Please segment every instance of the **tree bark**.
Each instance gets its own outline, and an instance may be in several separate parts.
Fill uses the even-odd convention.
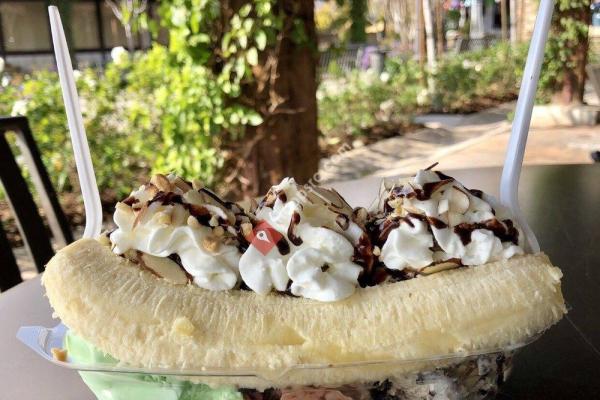
[[[508,39],[508,24],[506,4],[506,0],[500,0],[499,6],[500,8],[501,25],[501,29],[502,41],[507,41]]]
[[[569,56],[568,61],[574,67],[570,68],[565,68],[559,81],[559,87],[553,98],[553,102],[560,104],[583,103],[584,90],[589,43],[589,34],[586,34],[584,38],[580,38],[573,45]],[[589,25],[591,17],[591,11],[589,6],[579,6],[581,7],[572,8],[561,11],[558,7],[555,10],[556,15],[553,21],[553,31],[565,29],[560,24],[560,20],[569,19]]]
[[[262,90],[258,89],[253,93],[258,109],[262,110],[266,122],[255,128],[249,128],[246,134],[246,140],[249,147],[243,156],[248,155],[240,172],[243,193],[247,196],[256,196],[264,193],[273,185],[278,183],[286,176],[294,177],[298,183],[307,183],[318,170],[319,152],[317,126],[316,83],[316,37],[314,19],[314,2],[305,0],[278,0],[277,7],[285,13],[284,26],[293,24],[293,20],[301,20],[309,42],[299,45],[289,38],[290,32],[284,32],[270,61],[276,63],[274,74]],[[255,68],[255,75],[265,74],[265,69],[274,67],[264,64]],[[273,96],[280,98],[282,103],[274,105],[272,101]]]
[[[416,0],[417,26],[417,47],[419,64],[421,72],[420,77],[420,81],[421,85],[425,86],[425,75],[426,55],[427,49],[426,45],[425,24],[423,10],[423,5],[422,0]]]
[[[436,39],[437,53],[440,58],[445,50],[445,43],[444,22],[444,18],[443,5],[441,0],[435,0],[435,12],[436,34]]]
[[[509,22],[510,28],[510,40],[513,45],[517,43],[517,9],[516,0],[509,0],[509,14],[510,24]]]

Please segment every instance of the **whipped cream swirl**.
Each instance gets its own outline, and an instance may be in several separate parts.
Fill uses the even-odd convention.
[[[211,290],[226,290],[234,288],[238,282],[238,263],[241,255],[237,246],[235,223],[242,210],[223,202],[205,188],[194,189],[191,184],[173,175],[155,175],[150,183],[141,187],[122,202],[117,203],[114,218],[117,229],[109,235],[115,254],[124,254],[132,249],[158,257],[178,256],[181,265],[190,276],[196,285]]]
[[[301,187],[291,178],[286,178],[278,185],[274,186],[260,203],[256,213],[256,220],[265,222],[280,235],[277,246],[265,254],[251,244],[241,257],[239,267],[242,278],[248,287],[259,293],[267,293],[273,289],[284,291],[289,288],[292,294],[322,301],[336,301],[350,296],[358,285],[358,279],[363,267],[355,262],[355,244],[368,239],[363,227],[356,222],[358,218],[353,209],[335,191],[309,187]]]
[[[523,254],[522,239],[523,235],[510,217],[506,209],[500,206],[495,199],[479,191],[467,189],[454,179],[439,172],[428,170],[420,170],[413,179],[382,190],[378,207],[378,215],[374,222],[376,232],[378,232],[377,243],[382,245],[380,259],[387,268],[397,270],[425,271],[432,266],[443,263],[449,266],[470,265],[478,265],[493,261],[509,258],[517,254]]]

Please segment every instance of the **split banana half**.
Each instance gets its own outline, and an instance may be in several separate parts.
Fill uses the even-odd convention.
[[[343,301],[328,303],[275,294],[262,296],[250,291],[208,291],[192,285],[176,285],[158,277],[111,252],[110,248],[90,239],[82,239],[59,251],[49,263],[42,281],[57,316],[73,331],[100,349],[129,365],[147,368],[178,368],[190,370],[221,369],[229,371],[260,371],[263,377],[271,375],[268,383],[256,378],[214,377],[209,384],[232,384],[260,389],[274,385],[334,385],[360,381],[376,381],[397,373],[410,372],[428,367],[427,362],[405,362],[456,353],[497,349],[524,342],[560,320],[566,311],[560,287],[561,271],[543,254],[521,256],[480,266],[444,271],[429,276],[357,290],[355,294]],[[298,369],[285,373],[290,367],[307,364],[341,365],[335,368],[319,369]],[[343,367],[347,364],[388,360],[395,364],[368,364],[361,367]]]

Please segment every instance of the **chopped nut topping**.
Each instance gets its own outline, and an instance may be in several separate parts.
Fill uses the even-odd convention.
[[[213,253],[217,251],[219,247],[220,243],[218,239],[212,236],[208,236],[203,239],[202,240],[202,246],[208,251]]]
[[[219,226],[218,226],[213,229],[213,234],[218,237],[222,237],[224,235],[225,231],[223,227]]]
[[[210,218],[209,223],[209,224],[211,227],[215,227],[219,225],[219,221],[217,216],[215,215],[214,215]]]
[[[171,224],[172,220],[171,215],[165,212],[160,212],[156,214],[155,214],[153,218],[158,223],[163,225],[167,225]]]
[[[62,362],[66,362],[67,360],[67,351],[66,349],[58,348],[51,348],[51,352],[54,358],[55,359]]]
[[[374,246],[373,249],[373,255],[378,256],[381,254],[381,250],[378,246]]]
[[[252,235],[253,227],[251,223],[242,223],[241,226],[241,228],[243,236],[247,237],[247,238],[251,236]]]
[[[190,215],[187,219],[187,225],[195,229],[200,227],[201,226],[197,219],[193,216]]]

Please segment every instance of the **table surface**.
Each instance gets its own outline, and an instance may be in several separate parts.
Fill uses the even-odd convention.
[[[563,271],[563,291],[570,310],[567,316],[539,339],[521,351],[516,358],[512,376],[503,388],[499,398],[508,399],[533,399],[600,398],[600,262],[596,254],[600,241],[600,165],[570,165],[566,166],[541,166],[524,168],[521,180],[520,200],[524,213],[537,235],[542,248]],[[38,277],[0,295],[0,399],[36,399],[85,400],[94,398],[75,372],[55,366],[42,359],[15,339],[17,328],[26,325],[54,326],[58,321],[51,319],[51,311],[40,284]],[[470,188],[477,188],[491,194],[497,194],[500,171],[497,167],[486,169],[446,171]],[[366,178],[359,180],[340,183],[334,185],[352,205],[369,205],[379,186],[379,178]]]

